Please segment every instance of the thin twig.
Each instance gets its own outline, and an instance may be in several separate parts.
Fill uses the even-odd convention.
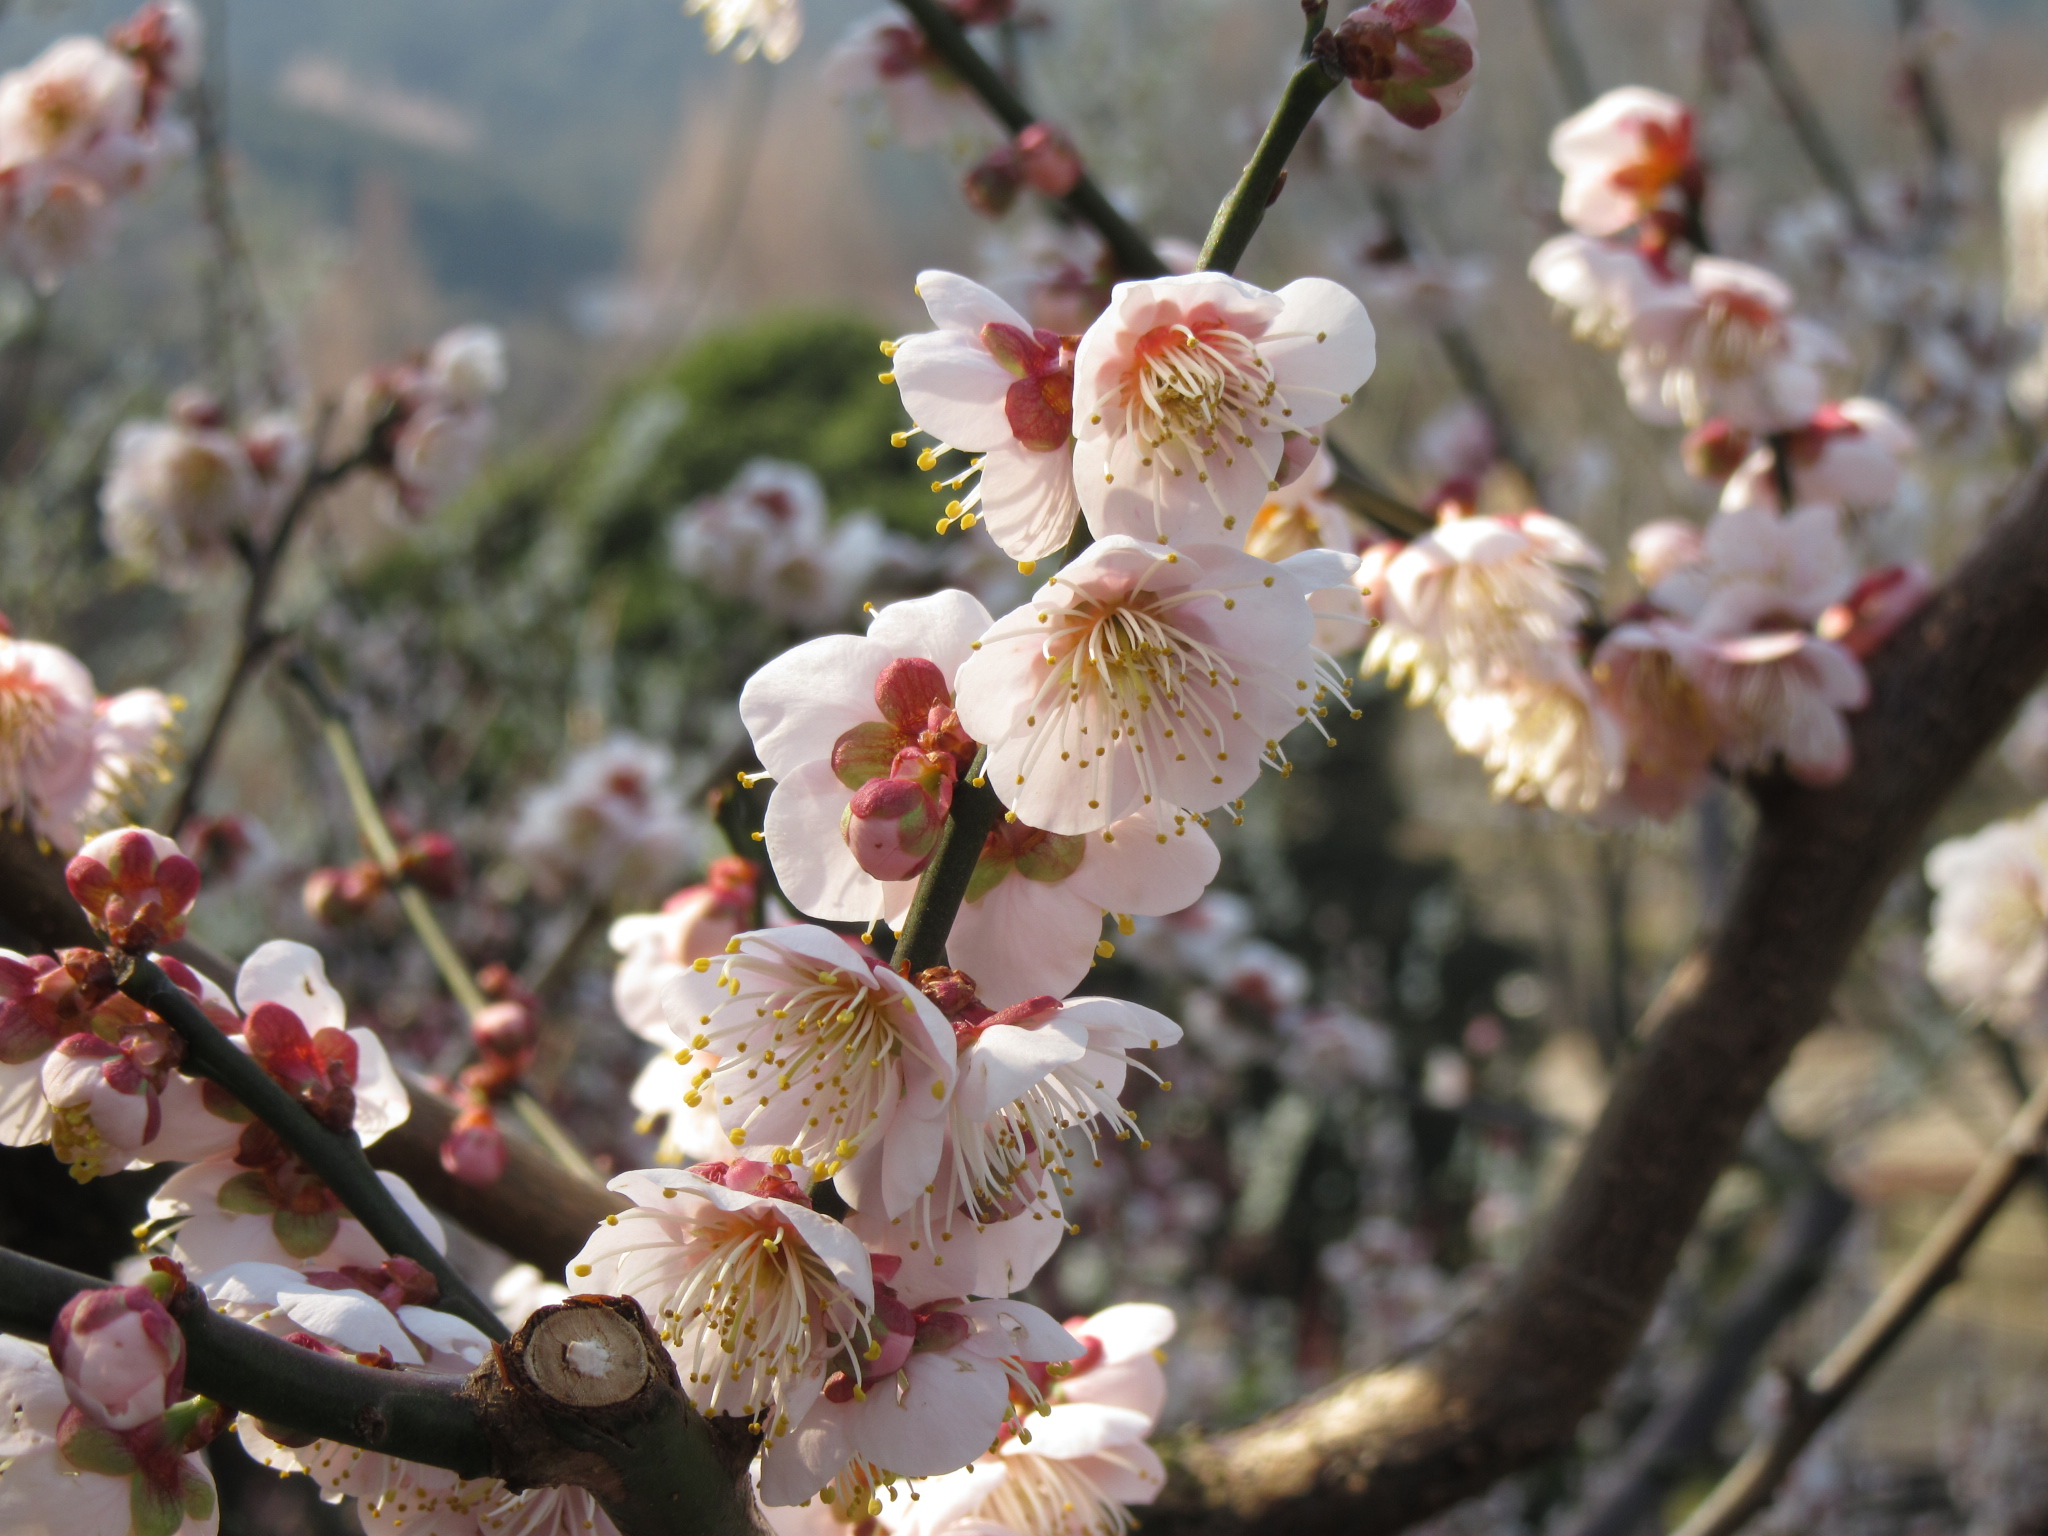
[[[1266,210],[1278,194],[1289,158],[1318,107],[1340,84],[1342,77],[1317,57],[1298,66],[1284,90],[1281,99],[1239,181],[1220,206],[1202,248],[1198,268],[1205,271],[1233,272],[1261,223]]]
[[[1765,0],[1727,0],[1742,19],[1757,60],[1806,157],[1820,177],[1843,206],[1857,235],[1868,239],[1876,230],[1862,199],[1853,173],[1829,132],[1809,92],[1791,64]]]
[[[145,957],[112,955],[120,990],[169,1024],[186,1042],[185,1069],[218,1083],[268,1126],[291,1151],[332,1190],[356,1220],[388,1251],[412,1259],[432,1272],[440,1285],[442,1303],[497,1339],[507,1336],[496,1316],[421,1232],[371,1167],[354,1132],[328,1129],[217,1029],[194,1000]]]
[[[1591,102],[1595,95],[1589,70],[1564,10],[1565,0],[1533,0],[1537,23],[1560,88],[1570,109],[1576,111]]]
[[[940,0],[900,0],[901,7],[911,15],[936,53],[962,82],[976,94],[1013,136],[1037,120],[1031,110],[967,36],[954,15]],[[1168,270],[1147,238],[1112,205],[1093,180],[1085,173],[1062,201],[1068,209],[1102,235],[1121,275],[1131,278],[1157,277]]]
[[[490,1004],[432,909],[425,893],[409,877],[374,794],[344,711],[303,653],[294,653],[287,664],[289,673],[321,717],[323,737],[342,782],[357,827],[418,938],[457,1004],[473,1019]],[[513,1111],[560,1166],[593,1184],[603,1184],[603,1177],[562,1126],[531,1093],[517,1089],[507,1099]]]
[[[1841,1342],[1808,1374],[1788,1380],[1789,1398],[1777,1429],[1755,1442],[1677,1532],[1677,1536],[1730,1536],[1770,1503],[1777,1486],[1818,1431],[1842,1407],[1951,1282],[1958,1278],[1969,1252],[2041,1156],[2048,1127],[2048,1081],[2037,1087],[1938,1223]]]
[[[367,462],[371,450],[367,436],[365,443],[338,461],[310,469],[280,516],[276,529],[267,545],[248,554],[249,580],[245,596],[236,655],[199,743],[189,759],[185,777],[167,825],[173,836],[197,810],[205,784],[243,691],[275,647],[279,638],[267,618],[268,605],[291,541],[320,495]],[[312,437],[316,452],[324,439],[332,411],[324,409]]]

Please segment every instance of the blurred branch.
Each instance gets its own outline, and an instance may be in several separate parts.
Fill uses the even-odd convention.
[[[755,1447],[742,1420],[707,1421],[685,1397],[673,1363],[635,1301],[587,1296],[541,1308],[468,1377],[372,1368],[318,1354],[211,1311],[202,1290],[187,1285],[169,1304],[187,1344],[186,1385],[281,1431],[328,1440],[477,1478],[496,1477],[515,1487],[579,1485],[595,1495],[621,1536],[763,1536],[746,1468]],[[0,1248],[0,1329],[42,1341],[66,1300],[103,1282]],[[588,1345],[572,1373],[560,1364],[570,1348]]]
[[[190,764],[165,828],[174,837],[197,810],[208,777],[240,697],[280,638],[267,619],[268,604],[291,541],[319,496],[367,462],[375,433],[367,433],[363,444],[339,460],[310,469],[281,514],[275,532],[264,547],[243,549],[249,572],[236,655]],[[324,409],[311,436],[315,455],[322,449],[333,410]]]
[[[1163,1499],[1146,1516],[1148,1536],[1235,1536],[1256,1529],[1285,1529],[1300,1536],[1402,1529],[1563,1448],[1635,1348],[1708,1195],[1797,1043],[1825,1017],[1832,993],[1878,904],[1933,817],[2048,667],[2048,458],[2022,479],[1984,539],[1924,606],[1870,658],[1871,702],[1852,719],[1855,767],[1841,785],[1817,790],[1778,775],[1752,783],[1759,827],[1719,932],[1680,965],[1636,1033],[1642,1045],[1623,1068],[1568,1183],[1545,1218],[1519,1271],[1430,1351],[1380,1370],[1352,1376],[1260,1423],[1179,1449]]]
[[[1931,63],[1924,40],[1913,35],[1926,23],[1926,0],[1897,0],[1898,27],[1905,50],[1901,79],[1916,120],[1938,172],[1945,171],[1955,157],[1955,139],[1952,120]],[[1947,203],[1947,187],[1940,188],[1941,202]]]
[[[1267,211],[1284,186],[1286,163],[1321,103],[1342,83],[1342,75],[1317,52],[1296,69],[1237,184],[1219,206],[1198,260],[1198,270],[1233,273]]]
[[[215,1027],[191,996],[178,987],[150,959],[112,953],[111,959],[121,991],[162,1019],[183,1038],[186,1047],[185,1070],[218,1083],[275,1132],[284,1145],[335,1193],[350,1213],[386,1251],[410,1258],[430,1271],[440,1285],[442,1306],[457,1312],[494,1339],[506,1336],[498,1319],[412,1221],[371,1166],[353,1130],[333,1130],[323,1124]]]
[[[1855,1204],[1823,1175],[1806,1179],[1788,1199],[1769,1246],[1735,1294],[1713,1330],[1714,1346],[1689,1383],[1660,1404],[1631,1440],[1620,1459],[1620,1482],[1573,1531],[1571,1536],[1634,1536],[1685,1476],[1711,1454],[1716,1429],[1743,1391],[1755,1362],[1785,1322],[1798,1312],[1823,1279]]]
[[[1731,1536],[1770,1503],[1777,1487],[1810,1440],[1863,1383],[1959,1273],[1971,1249],[2028,1173],[2038,1165],[2048,1133],[2048,1082],[2034,1092],[1942,1218],[1846,1336],[1808,1375],[1786,1377],[1788,1394],[1777,1426],[1751,1447],[1679,1529],[1677,1536]]]
[[[1863,202],[1853,173],[1829,132],[1809,92],[1791,64],[1765,0],[1727,0],[1735,13],[1741,17],[1755,56],[1802,149],[1823,182],[1842,204],[1856,235],[1870,239],[1876,231]]]
[[[309,660],[296,651],[287,662],[288,673],[321,717],[323,737],[342,782],[360,835],[451,995],[472,1019],[490,1004],[437,917],[426,895],[409,876],[373,793],[345,712]],[[559,1165],[587,1182],[600,1185],[605,1181],[574,1140],[531,1093],[516,1089],[508,1098],[515,1113]]]
[[[988,108],[1013,137],[1037,120],[1036,115],[975,45],[942,0],[899,0],[944,63]],[[1144,234],[1126,219],[1085,172],[1072,190],[1060,201],[1078,218],[1096,230],[1107,245],[1120,274],[1131,279],[1163,275],[1168,270]]]
[[[1591,102],[1595,95],[1589,70],[1565,12],[1565,0],[1532,0],[1538,26],[1568,109],[1575,112]]]
[[[47,348],[55,298],[32,287],[29,291],[29,308],[24,320],[0,349],[0,471],[5,469],[29,427],[37,377]]]

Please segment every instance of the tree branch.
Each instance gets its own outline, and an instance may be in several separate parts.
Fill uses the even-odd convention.
[[[1037,120],[1036,116],[974,44],[941,0],[897,0],[901,7],[911,15],[931,46],[949,68],[1014,136]],[[1145,278],[1162,275],[1168,270],[1146,237],[1117,210],[1085,171],[1071,192],[1060,200],[1075,216],[1096,230],[1107,246],[1122,277]]]
[[[945,941],[965,896],[988,836],[1004,812],[995,790],[986,783],[983,755],[978,755],[968,777],[956,785],[950,814],[938,847],[920,879],[895,947],[894,964],[910,975],[945,962]]]
[[[1741,16],[1758,62],[1803,151],[1821,179],[1842,204],[1856,234],[1867,239],[1876,233],[1852,172],[1785,51],[1774,20],[1763,0],[1729,0],[1729,4]]]
[[[2028,473],[1977,550],[1870,661],[1871,703],[1852,721],[1856,767],[1840,786],[1815,790],[1778,777],[1756,784],[1759,828],[1720,933],[1679,967],[1639,1030],[1643,1044],[1620,1076],[1571,1177],[1519,1270],[1486,1305],[1422,1357],[1347,1379],[1262,1423],[1180,1450],[1163,1500],[1146,1517],[1149,1536],[1284,1528],[1298,1535],[1402,1529],[1562,1447],[1633,1350],[1708,1194],[1794,1047],[1824,1017],[1832,991],[1877,904],[1934,814],[2048,667],[2048,459]]]
[[[218,1083],[267,1125],[300,1160],[334,1192],[355,1219],[387,1250],[414,1260],[433,1273],[441,1288],[441,1306],[458,1313],[496,1340],[506,1337],[505,1327],[405,1213],[373,1169],[353,1131],[333,1131],[322,1124],[214,1026],[195,1001],[147,958],[114,954],[111,958],[122,991],[170,1025],[186,1042],[185,1070]]]
[[[2048,1080],[2033,1093],[1941,1219],[1845,1337],[1808,1375],[1790,1379],[1789,1400],[1775,1429],[1755,1442],[1680,1528],[1676,1536],[1731,1536],[1770,1503],[1777,1487],[1810,1440],[1888,1355],[1938,1296],[1958,1276],[1971,1249],[2019,1185],[2039,1163],[2048,1133]]]
[[[1564,10],[1566,0],[1532,0],[1537,22],[1567,107],[1574,113],[1591,102],[1595,94],[1589,70]]]
[[[1233,273],[1261,222],[1266,210],[1279,193],[1288,160],[1318,107],[1343,80],[1317,56],[1301,64],[1290,78],[1281,99],[1239,181],[1219,207],[1200,254],[1198,269]]]
[[[540,1309],[468,1378],[369,1368],[318,1354],[212,1312],[199,1288],[187,1286],[169,1306],[187,1341],[187,1387],[282,1430],[339,1442],[474,1478],[495,1477],[515,1488],[574,1485],[594,1493],[623,1536],[753,1536],[763,1532],[745,1473],[755,1447],[743,1420],[706,1421],[683,1394],[674,1364],[631,1298],[581,1297]],[[104,1283],[0,1248],[0,1329],[43,1342],[66,1300]],[[570,1345],[595,1344],[570,1363]]]

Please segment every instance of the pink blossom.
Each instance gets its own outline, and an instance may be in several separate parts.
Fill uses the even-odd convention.
[[[957,81],[925,39],[921,29],[904,13],[890,6],[856,23],[835,47],[821,69],[821,78],[836,100],[879,101],[896,140],[907,148],[936,148],[987,132],[991,125],[978,100]]]
[[[41,834],[67,846],[76,846],[78,821],[92,795],[96,695],[91,676],[81,662],[59,647],[0,634],[0,812],[29,820]]]
[[[1660,299],[1663,290],[1673,285],[1632,248],[1570,232],[1548,240],[1529,258],[1528,277],[1569,318],[1573,337],[1605,348],[1623,345],[1636,318]]]
[[[60,38],[29,64],[0,76],[0,171],[11,171],[38,161],[81,160],[106,141],[128,130],[139,118],[141,81],[133,65],[99,39],[83,35]]]
[[[673,1043],[663,1012],[662,998],[696,960],[724,954],[729,942],[750,925],[757,892],[756,867],[747,859],[725,856],[711,860],[704,882],[676,892],[664,902],[659,913],[629,915],[615,920],[609,931],[609,943],[622,956],[614,977],[612,993],[615,1010],[631,1030],[654,1043]]]
[[[1663,93],[1633,85],[1612,90],[1556,127],[1550,139],[1549,157],[1566,179],[1559,206],[1564,221],[1580,234],[1598,237],[1617,235],[1649,214],[1667,207],[1672,194],[1696,198],[1700,191],[1699,169],[1694,156],[1692,114],[1684,103]]]
[[[1027,566],[1060,551],[1069,539],[1080,505],[1073,474],[1074,349],[1072,340],[1033,326],[991,291],[951,273],[933,270],[920,273],[917,289],[938,329],[893,342],[891,371],[915,427],[937,441],[919,456],[920,468],[933,468],[943,454],[958,450],[974,456],[967,470],[942,484],[963,494],[949,504],[942,528],[958,518],[968,528],[979,518],[1002,551]]]
[[[100,493],[103,533],[111,550],[168,585],[189,585],[231,559],[233,537],[251,534],[262,499],[262,487],[243,442],[223,425],[217,404],[207,397],[174,398],[170,420],[125,423],[115,435],[109,468]]]
[[[1282,468],[1287,438],[1298,433],[1319,444],[1318,430],[1349,403],[1374,370],[1374,327],[1355,295],[1329,280],[1304,277],[1273,294],[1223,274],[1197,273],[1117,285],[1106,312],[1085,332],[1075,355],[1075,482],[1092,531],[1171,543],[1239,540],[1232,534],[1291,473]]]
[[[580,888],[621,900],[664,887],[698,856],[704,833],[698,821],[686,811],[674,756],[660,745],[623,731],[573,755],[558,779],[527,794],[508,840],[513,853],[530,868],[536,887],[552,896]]]
[[[1926,948],[1927,975],[1953,1007],[1974,1011],[2008,1028],[2038,1025],[2048,1001],[2048,807],[2037,807],[2025,815],[1993,823],[1968,836],[1947,839],[1929,854],[1924,871],[1935,896]]]
[[[1201,812],[1233,800],[1251,785],[1264,758],[1279,758],[1279,739],[1345,689],[1328,660],[1313,649],[1312,591],[1345,583],[1354,565],[1336,552],[1313,551],[1274,565],[1217,544],[1176,549],[1116,535],[1099,539],[984,636],[958,675],[962,725],[988,748],[985,773],[999,796],[1026,824],[1061,834],[1094,833],[1130,815],[1147,815],[1163,840],[1180,811]]]
[[[1721,506],[1724,511],[1761,507],[1780,511],[1775,444],[1782,443],[1789,454],[1794,505],[1831,504],[1850,509],[1876,509],[1891,503],[1898,491],[1905,459],[1917,449],[1917,437],[1904,420],[1883,401],[1858,397],[1826,405],[1807,424],[1755,450],[1737,466],[1724,489]]]

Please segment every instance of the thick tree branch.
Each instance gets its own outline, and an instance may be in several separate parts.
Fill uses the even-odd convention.
[[[1720,933],[1679,967],[1641,1027],[1642,1047],[1624,1069],[1572,1175],[1523,1265],[1487,1306],[1420,1358],[1348,1379],[1262,1423],[1182,1450],[1163,1501],[1145,1521],[1152,1536],[1287,1528],[1291,1533],[1398,1531],[1562,1447],[1634,1348],[1705,1200],[1793,1048],[1824,1016],[1834,987],[1880,899],[1939,807],[2048,667],[2048,459],[2027,475],[1978,549],[1871,661],[1872,702],[1853,721],[1856,767],[1842,785],[1822,791],[1775,778],[1758,784],[1759,828]]]
[[[569,1485],[590,1489],[624,1536],[757,1536],[762,1530],[745,1472],[756,1445],[740,1420],[706,1421],[683,1395],[675,1367],[636,1303],[627,1298],[581,1297],[539,1310],[467,1378],[367,1367],[321,1355],[210,1311],[202,1291],[188,1286],[169,1306],[187,1340],[187,1386],[275,1428],[381,1452],[471,1478],[496,1477],[516,1488]],[[101,1282],[0,1248],[0,1329],[43,1342],[64,1302]]]
[[[350,1213],[386,1251],[408,1257],[432,1272],[441,1288],[441,1306],[459,1314],[493,1338],[506,1337],[505,1327],[405,1213],[370,1165],[353,1131],[333,1131],[318,1121],[251,1058],[236,1048],[209,1020],[196,1002],[147,958],[113,956],[121,991],[168,1023],[186,1042],[185,1070],[217,1082],[274,1131],[289,1149],[336,1194]]]
[[[1945,1214],[1850,1331],[1809,1374],[1788,1380],[1789,1394],[1776,1428],[1753,1445],[1679,1529],[1677,1536],[1732,1536],[1771,1500],[1780,1482],[1812,1438],[1889,1354],[1944,1289],[1957,1278],[1972,1247],[2041,1158],[2048,1133],[2048,1081],[2038,1086]]]

